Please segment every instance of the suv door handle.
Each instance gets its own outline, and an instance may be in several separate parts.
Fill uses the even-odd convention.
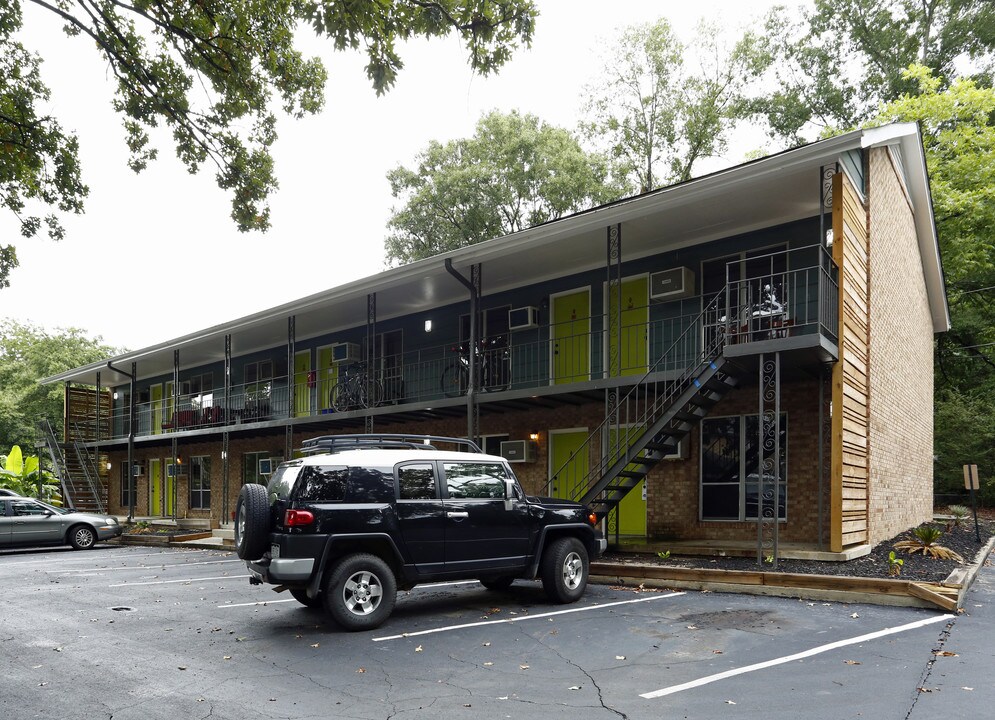
[[[468,518],[469,513],[465,511],[461,512],[449,511],[447,513],[447,517],[450,518],[460,519],[461,518]]]

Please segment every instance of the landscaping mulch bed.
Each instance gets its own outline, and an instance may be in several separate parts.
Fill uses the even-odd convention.
[[[936,543],[956,552],[963,557],[964,563],[894,549],[894,544],[900,541],[914,539],[911,529],[875,546],[870,554],[847,562],[832,562],[808,560],[778,559],[776,572],[803,574],[814,574],[844,577],[891,578],[920,582],[942,582],[957,568],[969,565],[995,534],[995,518],[979,516],[980,544],[976,537],[973,517],[957,526],[949,527],[943,520],[929,523],[945,530]],[[773,572],[769,564],[758,565],[756,557],[673,556],[664,560],[653,554],[608,551],[598,562],[629,564],[642,564],[688,568]],[[889,574],[889,554],[893,551],[904,562],[898,576]]]

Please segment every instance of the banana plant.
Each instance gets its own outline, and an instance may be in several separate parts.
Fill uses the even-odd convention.
[[[62,500],[56,478],[49,472],[41,468],[38,456],[24,456],[19,446],[14,444],[7,456],[3,457],[2,467],[0,467],[0,487],[4,487],[24,496],[33,496],[50,504],[60,506]]]

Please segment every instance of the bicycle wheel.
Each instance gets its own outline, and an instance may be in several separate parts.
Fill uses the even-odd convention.
[[[380,381],[376,379],[372,379],[364,389],[366,402],[364,404],[365,407],[375,407],[380,405],[383,401],[384,394],[383,387]]]
[[[441,388],[444,395],[451,398],[460,396],[465,394],[468,384],[468,371],[466,367],[461,364],[451,363],[444,371],[441,380]]]
[[[330,399],[332,408],[337,412],[342,412],[349,409],[352,399],[352,395],[349,385],[349,381],[335,383],[331,392]]]

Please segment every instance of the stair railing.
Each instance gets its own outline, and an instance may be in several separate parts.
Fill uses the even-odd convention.
[[[44,435],[48,452],[60,484],[61,492],[66,506],[71,508],[75,507],[71,480],[63,451],[49,420],[45,418],[40,422],[39,426]]]
[[[604,473],[623,456],[630,455],[630,438],[644,432],[677,398],[701,371],[702,364],[713,360],[720,355],[732,323],[723,306],[727,294],[724,288],[710,300],[702,311],[681,334],[657,359],[640,379],[619,400],[612,402],[605,419],[553,474],[544,488],[544,494],[550,495],[554,483],[567,483],[566,494],[571,499],[580,499]],[[579,479],[572,479],[569,470],[582,457],[590,458],[590,449],[597,443],[605,448],[597,462]],[[660,374],[683,367],[681,374],[675,379],[660,379]],[[614,438],[610,430],[615,429]]]
[[[74,450],[80,463],[80,467],[99,513],[105,513],[105,509],[100,488],[100,477],[96,459],[80,439],[81,431],[77,423],[73,423],[74,433],[73,442]]]

